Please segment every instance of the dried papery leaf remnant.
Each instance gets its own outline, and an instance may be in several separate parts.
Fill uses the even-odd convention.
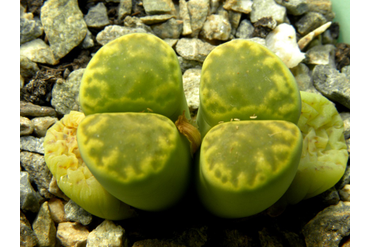
[[[198,149],[201,143],[201,135],[198,129],[193,125],[190,122],[185,116],[185,111],[183,114],[179,116],[178,120],[175,123],[176,126],[180,133],[184,135],[188,140],[190,143],[192,154],[194,154]]]

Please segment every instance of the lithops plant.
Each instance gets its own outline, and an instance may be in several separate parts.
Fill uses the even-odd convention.
[[[99,217],[112,220],[119,220],[132,217],[136,214],[132,208],[119,200],[106,191],[90,172],[81,157],[76,138],[77,127],[85,116],[83,113],[72,111],[56,123],[48,130],[44,140],[45,156],[45,161],[49,169],[56,179],[58,186],[64,193],[67,196],[87,211]]]
[[[191,163],[191,154],[189,142],[184,135],[180,134],[174,123],[167,117],[153,113],[103,113],[99,114],[93,114],[85,117],[78,127],[77,136],[78,146],[83,159],[92,173],[101,184],[113,195],[124,202],[139,209],[150,211],[158,211],[166,209],[175,204],[183,195],[189,183]]]
[[[185,116],[189,119],[190,115],[183,90],[182,79],[182,74],[177,57],[174,51],[166,42],[151,34],[136,33],[134,34],[128,34],[114,40],[103,46],[93,57],[87,66],[82,79],[80,87],[79,98],[82,111],[87,115],[95,113],[114,112],[152,112],[164,115],[174,121],[185,111]]]
[[[200,151],[197,172],[197,188],[200,200],[208,210],[219,217],[230,218],[246,217],[261,212],[276,202],[285,192],[291,183],[296,173],[302,149],[302,136],[298,127],[291,122],[278,120],[257,121],[237,121],[222,123],[212,128],[203,139]]]
[[[296,175],[292,183],[286,193],[281,200],[290,204],[294,204],[306,199],[313,197],[327,190],[335,185],[343,175],[345,171],[348,159],[347,147],[344,139],[343,130],[343,122],[333,103],[323,96],[318,94],[310,93],[301,91],[302,107],[302,112],[298,124],[303,136],[303,149],[302,154]]]
[[[265,47],[252,41],[244,40],[232,40],[217,47],[209,54],[205,60],[202,68],[200,86],[200,104],[197,117],[197,123],[203,138],[211,127],[215,126],[221,121],[228,121],[235,118],[242,120],[249,120],[253,119],[262,120],[285,120],[296,124],[300,115],[301,103],[299,91],[294,77],[290,71],[282,61],[272,52]]]

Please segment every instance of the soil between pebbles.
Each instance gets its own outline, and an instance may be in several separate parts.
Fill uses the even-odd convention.
[[[257,215],[245,218],[228,220],[216,218],[204,211],[191,191],[177,206],[165,212],[157,213],[150,213],[138,210],[138,218],[114,222],[115,225],[120,226],[124,229],[119,246],[321,246],[349,246],[349,201],[342,198],[340,191],[349,183],[349,161],[346,174],[332,189],[320,195],[288,207],[280,216],[272,217],[265,211]],[[23,87],[21,81],[20,102],[28,102],[34,105],[27,105],[27,111],[35,105],[43,107],[43,112],[39,113],[31,110],[23,115],[31,120],[45,116],[61,118],[66,112],[57,110],[52,104],[53,97],[52,90],[56,85],[64,83],[74,71],[85,68],[92,56],[101,46],[97,41],[97,34],[103,31],[104,27],[89,27],[94,45],[87,48],[76,46],[56,64],[35,63],[39,69],[29,66],[23,73]],[[35,158],[29,159],[23,158],[32,153],[41,159],[42,150],[21,148],[21,154],[23,161],[21,159],[21,171],[30,173],[31,186],[38,194],[37,198],[41,198],[38,202],[39,210],[21,209],[21,242],[21,246],[34,246],[41,241],[35,234],[35,223],[39,217],[38,213],[43,202],[58,198],[64,203],[69,200],[59,192],[44,190],[41,180],[36,177],[46,171],[36,170],[33,176],[30,163],[35,162]],[[304,52],[316,45],[332,44],[335,50],[331,55],[336,68],[339,72],[349,64],[350,54],[350,46],[346,44],[336,44],[335,40],[338,36],[338,25],[334,24],[331,29],[310,43]],[[133,0],[131,13],[120,19],[119,14],[119,1],[104,1],[107,16],[110,25],[128,26],[129,17],[143,17],[147,15],[141,1]],[[133,28],[145,28],[149,26],[156,25],[154,29],[157,36],[169,35],[171,39],[191,38],[191,35],[176,34],[178,22],[167,25],[153,24],[148,25],[132,23]],[[40,17],[40,9],[46,1],[39,1],[21,0],[22,6],[36,19]],[[253,32],[253,37],[264,37],[272,30],[269,25],[258,21]],[[203,61],[186,59],[182,56],[183,75],[187,69],[200,69]],[[98,1],[78,1],[79,7],[85,17],[91,8],[96,6]],[[93,216],[90,222],[85,227],[90,233],[100,225],[104,220]],[[204,39],[201,30],[199,36],[207,47],[211,45],[215,46],[227,41],[230,37],[225,41]],[[54,238],[50,237],[50,245],[68,245],[62,242],[56,231]],[[238,25],[244,20],[250,21],[249,14],[241,13],[234,30],[236,36]],[[288,13],[288,17],[293,26],[304,14],[294,16]],[[322,5],[316,12],[330,20],[330,11],[324,12]],[[336,102],[337,110],[342,113],[350,112],[348,108]],[[306,76],[310,76],[315,65],[307,63],[303,66],[310,68]],[[39,137],[35,131],[28,131],[25,136]],[[38,38],[48,41],[44,31]],[[60,222],[54,219],[54,225],[57,232]],[[229,20],[232,14],[240,13],[231,9],[229,13]],[[174,1],[175,6],[179,7],[183,1]],[[338,230],[334,231],[329,230],[330,226]],[[335,217],[333,215],[339,212],[341,216]],[[219,1],[212,0],[213,6]],[[183,31],[186,22],[183,18]],[[21,103],[21,112],[25,105]],[[28,229],[22,227],[28,223]],[[86,245],[86,239],[80,243]],[[196,108],[191,110],[196,115]],[[349,145],[349,133],[347,141]],[[66,111],[70,110],[67,105]],[[73,221],[65,219],[62,221]],[[319,218],[323,213],[324,217]],[[327,228],[322,227],[323,223]],[[27,229],[26,233],[22,229]]]

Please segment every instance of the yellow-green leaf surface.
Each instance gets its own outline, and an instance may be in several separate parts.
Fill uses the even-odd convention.
[[[78,127],[77,135],[78,145],[83,159],[96,178],[110,193],[126,203],[143,210],[156,211],[165,209],[176,203],[182,196],[186,189],[190,174],[190,165],[191,157],[190,146],[185,136],[181,135],[172,121],[164,116],[152,113],[101,113],[87,116]]]
[[[201,201],[209,211],[218,216],[228,218],[244,217],[258,213],[275,203],[286,191],[293,179],[297,168],[302,149],[302,136],[297,126],[291,122],[283,121],[258,121],[238,121],[223,123],[212,128],[206,135],[203,140],[200,151],[197,182],[197,186]]]
[[[44,139],[45,159],[46,163],[52,173],[56,179],[58,186],[64,193],[67,196],[87,211],[99,217],[111,220],[119,220],[129,218],[134,216],[134,211],[126,204],[120,201],[105,190],[95,178],[87,167],[82,159],[78,148],[76,136],[77,128],[81,121],[85,117],[83,113],[71,111],[49,129]]]
[[[182,79],[182,74],[177,57],[173,49],[165,42],[154,35],[141,33],[134,34],[128,34],[114,40],[105,45],[96,53],[87,66],[82,79],[79,93],[81,108],[87,116],[94,113],[115,112],[153,112],[164,115],[174,121],[185,111],[187,119],[190,115],[183,90]]]
[[[333,103],[323,96],[318,94],[305,92],[301,92],[302,104],[302,112],[298,124],[303,136],[303,149],[301,158],[297,173],[291,185],[282,200],[287,200],[288,203],[293,204],[297,203],[302,200],[310,198],[323,192],[334,186],[340,179],[343,175],[345,171],[348,159],[347,147],[344,139],[343,130],[343,122]]]
[[[203,138],[207,131],[221,121],[229,121],[233,118],[237,118],[241,120],[284,120],[297,123],[300,114],[301,106],[301,102],[298,88],[294,77],[290,71],[282,61],[272,52],[265,47],[252,41],[244,40],[232,40],[217,47],[209,54],[204,62],[202,69],[200,87],[200,105],[197,118],[197,123]]]

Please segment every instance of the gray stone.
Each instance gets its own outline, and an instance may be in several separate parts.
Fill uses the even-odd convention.
[[[207,55],[216,47],[206,42],[204,42],[199,39],[181,38],[176,45],[176,52],[185,59],[190,60],[194,60],[198,61],[203,62],[207,56]]]
[[[348,112],[341,112],[340,115],[343,121],[344,127],[343,132],[345,140],[346,139],[350,138],[350,113]]]
[[[87,225],[91,223],[92,219],[92,215],[74,202],[75,201],[70,200],[64,205],[65,216],[68,221],[72,221],[81,223],[83,225]]]
[[[33,62],[28,58],[25,56],[20,56],[20,74],[25,78],[30,78],[34,76],[39,69],[37,65],[37,63]]]
[[[47,0],[41,8],[41,21],[50,44],[50,47],[56,59],[60,59],[70,52],[75,47],[81,43],[87,34],[87,27],[83,17],[83,15],[79,8],[77,0]]]
[[[202,62],[193,60],[189,60],[182,58],[184,57],[178,56],[178,59],[182,73],[183,73],[187,70],[191,68],[197,68],[201,69],[202,67]]]
[[[96,38],[97,42],[101,45],[104,45],[113,40],[122,36],[126,34],[133,33],[147,33],[147,31],[142,28],[129,28],[125,26],[111,25],[105,27],[102,31],[97,34]]]
[[[149,33],[153,33],[151,27],[143,23],[143,21],[139,18],[135,16],[127,16],[124,20],[124,26],[129,28],[136,29],[143,29],[147,32]]]
[[[154,25],[152,25],[152,29],[155,35],[161,38],[162,39],[169,38],[173,39],[177,39],[181,36],[183,23],[182,21],[172,18],[167,21],[163,23]]]
[[[291,0],[287,1],[283,0],[275,0],[277,3],[285,7],[286,7],[288,13],[296,16],[301,15],[307,12],[309,9],[307,2],[307,0]]]
[[[237,38],[248,39],[253,37],[254,28],[250,21],[246,19],[245,19],[241,21],[239,27],[238,27],[235,35]]]
[[[63,114],[67,114],[71,111],[80,111],[79,98],[78,100],[79,92],[79,88],[82,77],[85,69],[79,69],[70,73],[67,79],[60,84],[58,83],[55,84],[52,90],[52,95],[51,104],[55,109],[59,113]]]
[[[335,68],[335,46],[331,44],[326,44],[328,45],[318,45],[311,48],[306,52],[306,59],[303,61],[308,64],[321,65],[329,65],[333,68]]]
[[[109,20],[108,18],[107,9],[103,3],[101,2],[95,6],[90,8],[87,14],[87,15],[84,16],[84,20],[85,20],[87,26],[93,28],[101,28],[110,24]]]
[[[86,227],[77,222],[63,222],[58,224],[56,238],[61,242],[62,246],[75,246],[77,247],[82,246],[86,246],[87,238],[89,234],[89,232]]]
[[[120,19],[124,19],[126,16],[131,14],[132,8],[132,0],[122,0],[118,1],[120,2],[118,9],[118,18]]]
[[[42,198],[33,188],[30,182],[28,172],[22,171],[20,171],[20,208],[25,211],[38,212],[40,207],[40,204],[42,200]]]
[[[207,17],[208,13],[210,9],[210,5],[208,0],[190,0],[187,2],[191,23],[191,28],[192,30],[191,37],[198,37],[198,36]]]
[[[231,25],[229,22],[228,17],[228,13],[224,10],[222,14],[215,14],[208,16],[202,28],[201,33],[202,36],[209,40],[221,40],[225,41],[229,39],[231,32]]]
[[[34,126],[32,122],[32,121],[25,117],[20,116],[20,136],[27,135],[33,134],[32,133],[34,129]]]
[[[312,75],[315,87],[319,91],[325,96],[331,100],[337,102],[350,109],[350,81],[346,77],[346,76],[342,74],[334,68],[329,65],[318,65],[313,69],[313,73]]]
[[[21,210],[20,212],[20,246],[23,247],[33,247],[37,245],[37,238],[31,227],[30,223],[22,212]]]
[[[94,42],[92,33],[88,30],[86,35],[84,39],[81,44],[80,44],[83,49],[87,49],[92,47],[94,46]]]
[[[332,4],[331,0],[307,0],[308,10],[308,11],[313,12],[317,12],[323,14],[328,21],[330,21],[334,19],[335,15],[332,11]]]
[[[199,108],[199,87],[200,83],[201,69],[187,69],[183,75],[183,85],[184,91],[188,106],[191,112]]]
[[[127,245],[127,240],[125,236],[125,230],[119,225],[115,225],[112,221],[108,220],[104,220],[101,224],[97,226],[94,230],[90,232],[87,238],[87,243],[86,247],[92,247],[96,246],[107,247],[120,247],[126,245]]]
[[[170,47],[174,48],[178,41],[178,39],[164,39],[164,40]]]
[[[35,133],[37,137],[43,137],[45,136],[48,129],[50,127],[58,121],[58,118],[54,117],[36,117],[38,118],[34,118],[31,120],[33,124],[34,128],[34,133]]]
[[[39,246],[55,246],[56,242],[56,229],[53,221],[51,217],[49,209],[48,202],[47,201],[42,204],[42,205],[35,220],[32,225],[33,230],[37,237]]]
[[[335,187],[331,187],[331,188],[325,191],[317,196],[321,201],[322,204],[327,205],[333,205],[337,204],[340,200],[339,194]]]
[[[145,24],[150,25],[155,24],[162,23],[172,18],[176,18],[175,17],[174,15],[167,14],[163,14],[165,15],[153,15],[141,17],[140,20]],[[171,28],[170,26],[169,28]]]
[[[33,40],[37,38],[43,34],[43,28],[41,23],[40,20],[30,20],[26,18],[22,18],[21,16],[20,21],[20,44],[22,44]]]
[[[341,201],[336,205],[332,205],[326,208],[322,211],[318,213],[315,217],[304,226],[302,232],[305,237],[306,247],[321,246],[339,246],[340,241],[346,236],[350,235],[350,203]]]
[[[346,65],[348,66],[344,66],[341,70],[341,73],[345,75],[348,79],[349,81],[350,79],[350,65]]]
[[[55,58],[51,49],[43,40],[39,39],[35,39],[33,40],[28,42],[21,45],[20,48],[20,55],[26,57],[33,62],[40,63],[44,63],[54,65],[58,63],[59,61]]]
[[[248,14],[252,11],[252,7],[253,1],[251,0],[226,0],[223,6],[224,9],[230,10],[241,13]]]
[[[314,86],[313,83],[312,77],[312,73],[308,67],[304,64],[303,63],[299,63],[296,67],[290,69],[295,78],[299,89],[301,91],[305,91],[307,92],[320,94]]]
[[[57,184],[57,182],[54,176],[53,175],[49,185],[48,190],[50,193],[56,196],[65,200],[65,201],[69,201],[70,200],[60,189]]]
[[[48,202],[51,218],[52,218],[54,222],[58,224],[62,222],[66,222],[67,220],[65,216],[64,207],[65,203],[61,200],[57,198],[51,198]]]
[[[21,166],[29,173],[30,177],[30,181],[35,183],[37,187],[38,190],[43,197],[47,198],[51,198],[52,196],[48,191],[49,186],[52,176],[45,162],[44,156],[39,154],[25,151],[20,152],[20,158]]]
[[[182,35],[188,35],[192,33],[190,16],[189,13],[187,2],[184,0],[180,0],[179,3],[179,15],[181,19],[183,22],[183,28]]]
[[[52,116],[56,116],[56,114],[55,110],[51,107],[42,106],[36,105],[33,104],[28,102],[20,101],[20,115],[22,116],[33,117]]]
[[[216,0],[210,0],[210,6],[209,15],[211,14],[215,14],[219,8],[221,3],[220,2],[222,1]]]
[[[43,145],[44,137],[40,138],[38,138],[31,136],[21,136],[20,139],[20,149],[26,151],[34,152],[42,154],[44,154],[44,149]]]
[[[267,18],[270,17],[275,20],[278,24],[283,23],[286,17],[286,8],[282,6],[277,4],[274,0],[254,0],[253,3],[252,7],[252,11],[250,14],[250,19],[252,23],[254,23],[261,19],[265,17]]]
[[[234,38],[236,31],[239,26],[242,14],[242,13],[231,11],[233,10],[229,10],[228,13],[229,20],[231,27],[231,32],[230,39]]]
[[[350,184],[346,184],[339,192],[340,197],[342,201],[350,201]]]
[[[24,86],[24,79],[22,75],[20,75],[20,88],[21,90]]]
[[[327,22],[326,18],[321,14],[316,12],[308,12],[308,13],[301,17],[295,24],[296,29],[298,33],[299,33],[303,36],[307,34],[312,31],[321,26]]]
[[[173,4],[171,0],[143,0],[143,6],[145,10],[145,12],[149,15],[163,14],[167,14],[171,13]]]

